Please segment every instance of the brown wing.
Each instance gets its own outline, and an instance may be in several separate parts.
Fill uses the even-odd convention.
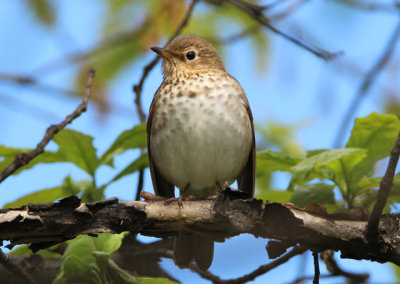
[[[149,115],[147,123],[147,145],[149,160],[149,164],[152,181],[155,194],[162,196],[169,197],[174,197],[174,186],[162,177],[156,166],[152,157],[150,148],[151,138],[150,136],[153,116],[156,103],[158,99],[157,95],[160,89],[160,87],[156,93],[151,104]]]
[[[239,190],[247,193],[251,196],[254,196],[255,188],[255,176],[256,164],[256,160],[255,151],[256,153],[255,144],[255,139],[253,119],[250,107],[246,98],[246,109],[249,116],[251,122],[252,134],[252,145],[248,160],[242,172],[238,177],[237,180],[238,184],[238,188]]]

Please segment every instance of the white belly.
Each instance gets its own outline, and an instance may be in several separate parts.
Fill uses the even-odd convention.
[[[187,90],[183,91],[183,95],[179,96],[168,97],[168,102],[156,105],[151,132],[151,146],[152,157],[161,174],[170,182],[182,190],[189,184],[188,193],[197,196],[209,195],[210,190],[216,192],[216,182],[223,186],[225,182],[233,183],[243,169],[248,159],[252,143],[252,133],[250,119],[246,110],[244,101],[240,97],[236,89],[220,91],[209,89],[195,96],[189,96]],[[161,98],[158,103],[163,103]]]

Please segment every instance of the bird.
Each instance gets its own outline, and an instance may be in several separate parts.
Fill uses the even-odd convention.
[[[253,119],[249,103],[243,89],[238,81],[226,71],[224,65],[215,48],[205,40],[197,35],[187,34],[175,38],[163,48],[150,47],[162,60],[163,81],[154,95],[149,112],[147,124],[147,138],[150,172],[155,194],[173,199],[176,186],[180,191],[179,201],[190,196],[199,199],[215,196],[222,189],[237,180],[238,190],[245,192],[250,196],[254,196],[255,180],[255,141]],[[174,263],[181,268],[186,268],[194,261],[201,270],[206,270],[211,266],[214,253],[214,240],[190,232],[180,231],[174,240]]]

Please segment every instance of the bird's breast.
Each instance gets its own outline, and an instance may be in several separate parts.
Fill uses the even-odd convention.
[[[222,78],[211,81],[206,78],[191,81],[186,79],[185,83],[165,85],[160,88],[156,105],[155,105],[150,136],[152,157],[156,166],[167,180],[181,189],[190,184],[189,193],[198,196],[203,195],[205,189],[216,189],[215,183],[219,182],[222,186],[225,182],[231,183],[236,179],[246,164],[252,143],[252,135],[251,122],[246,107],[247,102],[243,90],[237,82],[229,78]]]

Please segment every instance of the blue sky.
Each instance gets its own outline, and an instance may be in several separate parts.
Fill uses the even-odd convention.
[[[362,76],[374,62],[386,43],[397,22],[396,14],[377,12],[356,12],[331,1],[311,1],[289,17],[276,23],[278,27],[296,34],[330,51],[344,51],[345,55],[333,62],[327,63],[284,39],[269,32],[270,44],[266,71],[261,73],[254,70],[253,49],[248,39],[238,41],[227,48],[224,58],[227,70],[238,79],[246,91],[256,122],[277,121],[282,123],[302,125],[297,134],[298,139],[306,150],[331,147],[342,116],[362,80]],[[36,25],[31,14],[27,13],[27,5],[20,1],[5,0],[0,2],[0,17],[5,24],[0,25],[0,73],[31,75],[40,66],[71,51],[87,49],[100,40],[100,30],[95,20],[102,15],[107,6],[97,1],[58,0],[56,6],[60,19],[55,30]],[[0,145],[31,148],[43,137],[45,129],[51,124],[60,121],[76,107],[80,100],[54,93],[4,82],[0,82]],[[99,153],[103,153],[120,132],[138,123],[133,104],[132,85],[139,80],[143,67],[153,56],[150,51],[142,60],[124,69],[110,86],[110,102],[126,110],[122,112],[113,111],[109,116],[100,118],[94,104],[90,105],[88,112],[74,122],[70,127],[92,136]],[[244,235],[216,245],[216,252],[211,271],[223,278],[235,278],[269,261],[265,251],[266,240]],[[40,165],[15,177],[11,177],[0,185],[0,205],[9,202],[27,193],[40,189],[59,185],[64,177],[69,174],[76,180],[87,178],[83,172],[68,164],[54,165]],[[312,259],[309,255],[296,257],[288,263],[257,279],[253,283],[288,283],[300,273],[312,275]],[[371,283],[394,282],[390,266],[363,261],[341,260],[342,266],[354,272],[371,272]],[[386,84],[383,73],[378,79],[358,111],[356,117],[368,115],[372,111],[382,112],[382,93]],[[128,200],[133,199],[137,176],[134,174],[115,183],[107,189],[106,195]],[[68,66],[40,77],[43,83],[68,88],[77,66]],[[148,109],[153,95],[162,80],[159,64],[150,75],[144,87],[143,98],[144,109]],[[97,177],[101,185],[136,157],[139,153],[132,151],[117,158],[116,163],[117,171],[106,167],[101,168]],[[187,270],[178,270],[170,260],[163,260],[162,265],[172,274],[185,283],[189,278],[192,283],[208,283]],[[338,67],[341,63],[353,65],[362,72],[350,75],[349,70]],[[276,187],[284,188],[288,182],[283,174],[277,180]],[[147,174],[144,189],[151,189],[151,183]],[[322,281],[322,283],[338,283],[335,279]],[[55,149],[55,144],[50,144],[47,149]]]

